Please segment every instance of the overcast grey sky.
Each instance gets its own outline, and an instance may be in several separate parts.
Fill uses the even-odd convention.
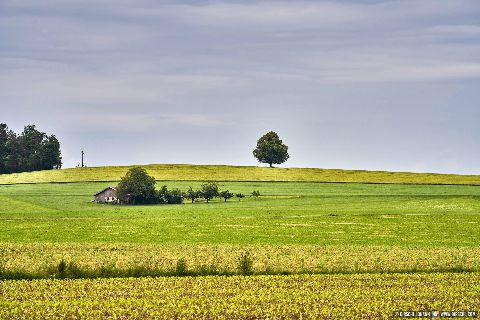
[[[41,130],[57,136],[61,142],[65,168],[79,164],[80,147],[85,145],[87,165],[91,166],[128,164],[169,163],[256,165],[252,152],[259,137],[269,130],[275,130],[289,147],[291,157],[283,166],[429,172],[480,173],[480,0],[318,1],[192,1],[116,0],[0,0],[0,120],[19,133],[25,124],[34,123]]]

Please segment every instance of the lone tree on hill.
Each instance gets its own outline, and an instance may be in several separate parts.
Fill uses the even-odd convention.
[[[138,167],[132,167],[127,173],[124,177],[122,177],[117,187],[117,196],[119,200],[123,203],[141,204],[150,203],[156,203],[156,193],[155,186],[156,182],[154,178],[148,175],[145,169]]]
[[[258,161],[262,163],[268,163],[272,168],[274,164],[280,164],[286,161],[289,157],[288,151],[288,147],[280,139],[277,133],[270,131],[261,137],[257,142],[257,146],[253,153],[253,154]]]

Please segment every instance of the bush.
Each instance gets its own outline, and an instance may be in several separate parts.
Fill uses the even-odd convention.
[[[228,191],[230,190],[226,190],[221,192],[220,191],[219,196],[224,199],[225,202],[229,199],[233,197],[235,195],[232,193]]]
[[[238,262],[238,272],[242,275],[249,275],[253,274],[253,260],[249,252],[247,251],[246,251],[239,257]]]
[[[245,195],[241,193],[237,193],[236,196],[239,200],[239,201],[243,198],[245,198]]]
[[[62,259],[59,263],[57,267],[58,275],[60,278],[64,278],[66,272],[67,266],[66,262]]]
[[[173,189],[167,194],[169,195],[168,199],[168,203],[171,204],[179,204],[183,203],[183,199],[184,197],[182,191],[178,189]]]
[[[188,270],[187,263],[185,258],[181,258],[176,262],[175,274],[179,276],[184,276],[188,274]]]
[[[258,198],[260,196],[260,192],[258,190],[254,190],[251,194],[253,197]]]
[[[183,203],[183,193],[178,189],[174,189],[170,191],[168,189],[165,185],[161,187],[161,188],[157,193],[156,199],[156,203],[165,204],[179,204]]]

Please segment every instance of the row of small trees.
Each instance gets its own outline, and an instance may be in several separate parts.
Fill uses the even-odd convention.
[[[184,198],[189,200],[193,203],[198,199],[205,199],[207,203],[212,199],[216,197],[224,200],[224,202],[234,197],[236,197],[240,200],[246,197],[243,193],[233,193],[228,190],[219,191],[218,183],[214,182],[203,183],[200,189],[194,190],[191,186],[184,194]],[[261,196],[259,191],[253,191],[251,195],[255,197]]]
[[[147,173],[146,170],[140,167],[135,167],[130,169],[127,173],[121,180],[117,187],[117,197],[121,203],[132,204],[179,204],[183,202],[183,199],[189,199],[193,203],[199,199],[205,199],[206,203],[215,198],[222,198],[225,202],[235,196],[240,200],[246,196],[241,193],[233,193],[228,190],[219,191],[219,185],[215,182],[207,182],[203,183],[200,189],[195,190],[191,187],[185,192],[178,189],[169,190],[167,186],[163,186],[157,191],[155,187],[156,182],[154,178]],[[251,196],[256,197],[260,196],[260,192],[256,190],[252,192]]]

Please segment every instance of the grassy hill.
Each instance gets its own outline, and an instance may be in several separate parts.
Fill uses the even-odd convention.
[[[480,185],[480,175],[467,175],[420,173],[350,170],[307,168],[274,168],[247,166],[205,165],[170,164],[153,164],[142,166],[153,176],[158,180],[167,181],[203,181],[207,180],[222,181],[278,181],[301,182],[343,182],[366,183],[393,183],[416,184],[455,184]],[[105,167],[75,168],[0,175],[0,184],[35,183],[62,182],[84,182],[107,181],[118,181],[127,171],[132,166],[110,166]]]

